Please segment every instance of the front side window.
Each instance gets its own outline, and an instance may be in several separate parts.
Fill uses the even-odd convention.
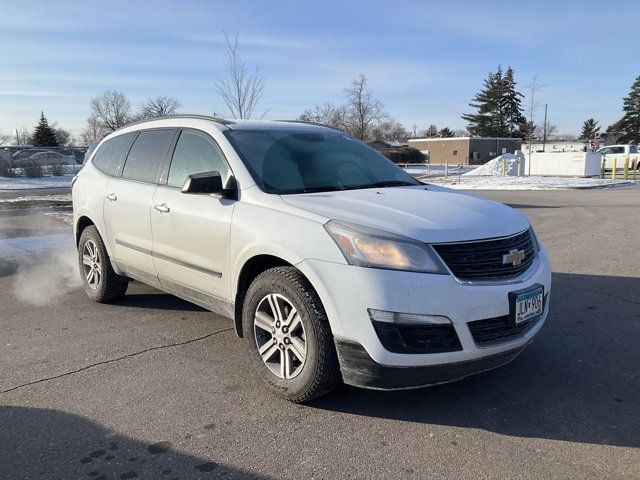
[[[378,152],[358,141],[339,132],[328,131],[236,130],[227,130],[225,134],[246,165],[260,188],[267,193],[285,194],[343,190],[391,186],[420,185],[421,183]]]
[[[150,130],[140,132],[131,149],[125,163],[122,175],[123,178],[152,183],[156,181],[158,170],[164,159],[167,149],[173,138],[176,130],[168,129],[161,130]]]
[[[229,171],[227,164],[218,146],[206,135],[199,132],[184,129],[181,133],[175,148],[172,159],[168,177],[167,186],[178,187],[182,187],[188,175],[199,173],[214,171],[219,171],[224,185],[228,179]]]
[[[114,176],[117,175],[119,166],[121,165],[127,155],[128,150],[131,143],[137,132],[130,132],[107,140],[100,145],[92,161],[93,165],[99,170],[108,175]]]

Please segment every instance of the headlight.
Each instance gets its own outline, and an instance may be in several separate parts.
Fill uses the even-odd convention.
[[[333,239],[349,264],[365,267],[442,274],[447,273],[439,260],[428,245],[402,236],[362,226],[332,220],[323,225]]]

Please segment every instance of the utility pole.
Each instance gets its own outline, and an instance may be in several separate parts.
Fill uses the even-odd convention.
[[[16,127],[15,131],[16,139],[16,145],[17,145],[21,144],[19,142],[19,137],[18,130]]]
[[[545,152],[546,141],[547,137],[547,114],[548,104],[545,103],[544,117],[543,134],[543,152]]]

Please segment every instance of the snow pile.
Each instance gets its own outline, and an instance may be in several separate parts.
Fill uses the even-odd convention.
[[[464,174],[468,176],[502,176],[503,168],[503,162],[506,162],[506,176],[516,176],[518,172],[518,164],[520,161],[520,166],[521,174],[524,174],[524,157],[520,151],[515,154],[506,153],[480,166],[469,172]]]

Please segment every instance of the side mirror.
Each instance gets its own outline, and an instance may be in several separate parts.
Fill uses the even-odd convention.
[[[229,188],[223,186],[221,174],[217,171],[211,171],[188,175],[181,190],[182,193],[199,194],[216,194],[227,197],[234,195],[236,190],[235,179],[231,176],[228,183]]]

